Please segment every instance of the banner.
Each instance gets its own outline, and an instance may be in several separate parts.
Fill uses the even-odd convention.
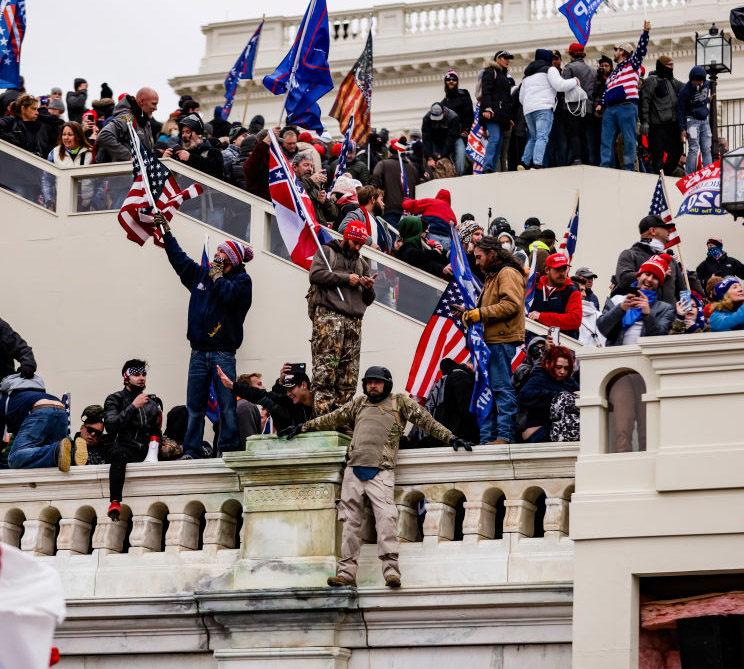
[[[677,187],[683,195],[684,199],[677,213],[677,218],[683,214],[700,215],[722,215],[727,213],[721,206],[721,185],[720,160],[719,160],[703,168],[682,178],[675,183]]]
[[[558,8],[558,11],[566,17],[569,27],[574,34],[578,42],[583,46],[585,46],[589,38],[591,26],[591,20],[594,14],[604,0],[571,0]]]

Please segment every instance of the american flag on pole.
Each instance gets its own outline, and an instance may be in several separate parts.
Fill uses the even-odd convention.
[[[338,120],[340,128],[347,127],[350,118],[355,118],[355,129],[352,137],[358,145],[364,144],[370,131],[371,105],[371,100],[373,80],[373,53],[371,28],[363,51],[358,59],[339,87],[339,92],[330,111],[330,116]]]
[[[25,35],[26,23],[26,5],[25,0],[1,0],[0,5],[0,88],[8,88],[17,87],[21,85],[20,70],[21,45]]]
[[[649,210],[649,215],[657,215],[661,217],[664,223],[670,223],[673,219],[666,196],[664,183],[662,174],[660,172],[652,198]],[[665,250],[673,246],[679,244],[681,240],[675,226],[669,229],[669,237],[665,245]]]
[[[127,238],[141,246],[151,237],[156,245],[163,246],[161,232],[154,223],[153,214],[159,211],[169,222],[184,201],[200,195],[203,191],[201,184],[195,183],[182,192],[170,171],[158,160],[156,156],[136,139],[136,133],[130,132],[133,139],[132,147],[133,159],[133,184],[119,211],[118,220],[127,233]],[[151,206],[154,201],[156,212]]]
[[[562,242],[559,247],[559,252],[563,252],[568,258],[570,266],[576,248],[578,231],[579,217],[579,199],[577,194],[575,209],[569,223]]]
[[[269,155],[269,188],[280,233],[294,263],[309,270],[313,258],[319,247],[332,239],[329,233],[317,223],[312,202],[293,171],[289,166],[273,132],[269,132],[271,140]]]
[[[439,366],[442,359],[449,358],[460,364],[470,359],[466,338],[467,330],[462,321],[459,313],[452,309],[453,305],[462,304],[464,300],[454,278],[447,286],[438,303],[423,332],[416,350],[406,386],[406,390],[414,397],[426,398],[435,382],[441,377]]]
[[[354,125],[354,117],[351,115],[347,128],[342,145],[337,164],[334,173],[331,186],[326,192],[332,193],[336,181],[346,170],[347,160],[347,156],[352,140]]]
[[[466,155],[473,161],[473,173],[478,174],[482,173],[485,161],[485,152],[488,141],[485,137],[485,133],[483,127],[479,122],[479,109],[480,103],[477,103],[474,111],[475,119],[470,130],[465,150]]]

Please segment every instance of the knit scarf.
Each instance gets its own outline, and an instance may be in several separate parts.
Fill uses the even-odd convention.
[[[622,320],[623,327],[624,331],[628,329],[640,319],[642,315],[642,308],[632,308],[627,310]],[[657,295],[656,291],[641,289],[641,292],[647,297],[650,307],[656,300]],[[635,282],[631,285],[637,286],[637,282]]]

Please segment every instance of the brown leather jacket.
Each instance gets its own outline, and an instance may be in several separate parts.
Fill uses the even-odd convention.
[[[491,344],[523,342],[525,335],[524,317],[525,277],[523,272],[509,265],[501,265],[493,271],[487,271],[483,289],[478,299],[477,306],[484,326],[485,342]]]

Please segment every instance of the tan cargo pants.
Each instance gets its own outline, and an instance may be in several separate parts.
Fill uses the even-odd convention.
[[[342,525],[341,558],[338,562],[338,574],[352,581],[356,576],[361,544],[361,528],[364,517],[364,495],[369,499],[375,518],[378,552],[382,565],[383,576],[393,575],[400,577],[398,562],[399,544],[397,536],[397,523],[398,513],[394,501],[394,470],[382,470],[371,480],[361,481],[355,475],[351,466],[346,466],[341,491],[341,499],[338,509],[338,517]]]

